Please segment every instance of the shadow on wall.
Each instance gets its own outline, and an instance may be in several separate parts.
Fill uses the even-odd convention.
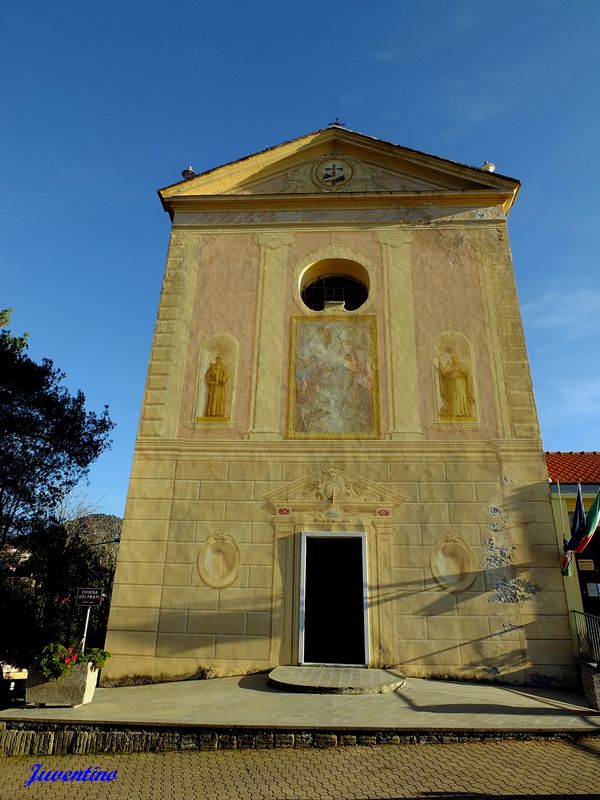
[[[560,571],[560,556],[555,538],[547,487],[541,487],[534,502],[530,486],[523,490],[523,498],[514,489],[506,503],[488,507],[487,520],[477,525],[477,545],[468,546],[461,536],[461,525],[439,525],[440,540],[431,547],[427,563],[420,563],[416,557],[426,560],[420,538],[414,542],[415,552],[409,563],[419,565],[412,571],[416,576],[369,588],[368,607],[392,606],[395,627],[394,655],[389,664],[429,667],[440,665],[456,664],[464,676],[487,680],[503,680],[540,686],[552,686],[563,682],[561,671],[574,675],[574,657]],[[196,659],[206,665],[190,678],[211,676],[211,659],[243,659],[244,645],[264,643],[264,652],[268,654],[269,630],[253,633],[248,623],[253,612],[265,616],[271,609],[271,588],[265,588],[260,602],[257,593],[237,588],[234,605],[227,599],[226,608],[238,621],[222,629],[223,611],[185,609],[183,598],[177,609],[163,609],[162,615],[188,613],[185,630],[160,630],[162,656]],[[282,640],[279,663],[288,663],[295,631],[280,629]],[[279,598],[271,616],[271,635],[285,601],[293,604],[292,617],[297,620],[299,612],[294,597]],[[281,565],[290,557],[290,542],[279,537],[277,559]],[[531,662],[548,665],[532,675]],[[229,587],[214,587],[226,599]],[[469,524],[471,542],[475,541],[473,534],[475,525]],[[398,523],[402,522],[402,507],[397,511]],[[408,542],[404,551],[408,554],[413,543]],[[193,641],[204,643],[197,651]],[[222,655],[216,655],[217,639]]]
[[[401,653],[402,639],[411,639],[409,623],[421,618],[432,648],[417,658],[402,658],[399,665],[459,663],[462,667],[478,668],[481,677],[516,681],[541,686],[575,683],[574,653],[547,483],[532,484],[520,490],[512,487],[505,477],[507,499],[487,508],[487,521],[478,524],[478,546],[470,546],[462,539],[460,525],[439,525],[440,537],[431,550],[430,569],[415,570],[415,580],[377,587],[370,597],[371,606],[393,604],[396,617],[398,645]],[[459,657],[444,661],[439,655],[459,650]],[[470,542],[474,542],[473,525],[469,525]],[[445,646],[434,647],[436,640]],[[471,636],[463,638],[465,629]]]

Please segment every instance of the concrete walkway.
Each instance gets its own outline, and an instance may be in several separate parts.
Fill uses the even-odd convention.
[[[268,686],[266,673],[251,676],[180,682],[131,687],[97,689],[92,703],[75,708],[14,708],[0,711],[0,718],[10,729],[16,723],[63,723],[80,725],[161,726],[223,728],[251,728],[297,730],[393,730],[397,732],[470,731],[541,732],[545,733],[600,734],[600,713],[588,708],[582,696],[538,689],[428,680],[408,678],[404,687],[387,694],[347,695],[304,694],[283,691]]]

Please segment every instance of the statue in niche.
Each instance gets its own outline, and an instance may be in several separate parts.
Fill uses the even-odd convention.
[[[472,420],[473,416],[472,409],[475,402],[469,370],[456,355],[452,355],[451,359],[445,366],[440,362],[437,367],[440,393],[443,404],[440,410],[440,416],[447,419]]]
[[[215,360],[210,366],[205,374],[205,378],[207,385],[207,392],[205,412],[205,417],[210,418],[223,418],[225,415],[225,388],[228,378],[228,372],[223,360],[222,356],[217,356]]]

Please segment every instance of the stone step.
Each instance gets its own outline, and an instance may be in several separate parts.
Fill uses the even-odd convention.
[[[362,694],[379,694],[393,692],[405,685],[406,677],[398,671],[391,669],[376,669],[317,665],[315,666],[278,666],[269,673],[268,683],[275,688],[286,691],[312,693],[357,695]]]

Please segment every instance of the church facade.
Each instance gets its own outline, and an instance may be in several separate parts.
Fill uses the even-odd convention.
[[[517,180],[394,145],[334,125],[160,190],[172,230],[140,422],[114,586],[106,647],[114,654],[102,674],[106,683],[248,673],[283,664],[344,664],[397,667],[408,675],[550,684],[574,681],[574,658],[544,462],[505,222],[520,186]]]

